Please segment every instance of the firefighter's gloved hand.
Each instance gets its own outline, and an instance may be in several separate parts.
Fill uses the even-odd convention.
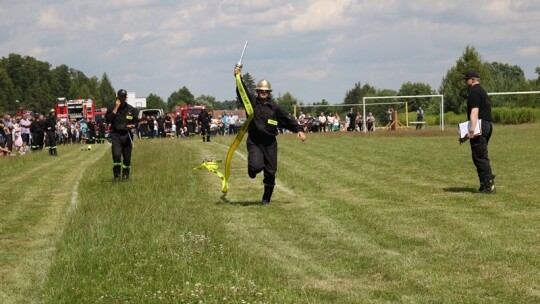
[[[242,67],[237,65],[236,65],[234,69],[234,75],[236,78],[236,75],[241,75]]]

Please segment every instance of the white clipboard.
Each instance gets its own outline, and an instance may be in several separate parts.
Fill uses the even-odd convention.
[[[460,138],[466,138],[469,131],[470,121],[466,121],[459,124]],[[479,135],[481,135],[481,125],[482,121],[480,118],[477,123],[476,127],[474,131],[474,136]]]

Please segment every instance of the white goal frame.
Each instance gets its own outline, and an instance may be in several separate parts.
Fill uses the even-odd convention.
[[[363,109],[363,117],[366,117],[366,100],[370,100],[391,99],[401,99],[405,98],[409,99],[416,98],[432,98],[437,97],[441,99],[440,110],[440,125],[441,131],[444,131],[444,96],[442,95],[413,95],[409,96],[389,96],[367,97],[363,97],[362,101]],[[365,124],[365,119],[364,122],[364,132],[367,132]],[[378,104],[383,104],[381,103],[375,103]]]

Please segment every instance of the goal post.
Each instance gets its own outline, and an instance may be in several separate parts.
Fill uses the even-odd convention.
[[[366,117],[366,105],[366,100],[377,100],[396,99],[400,99],[407,98],[405,99],[420,98],[440,98],[440,127],[443,132],[444,130],[444,96],[442,95],[413,95],[409,96],[387,96],[367,97],[363,97],[362,101],[363,111],[363,117]],[[364,129],[363,127],[364,132],[367,132],[365,124],[367,123],[364,119]],[[376,104],[382,104],[380,103],[373,103]]]

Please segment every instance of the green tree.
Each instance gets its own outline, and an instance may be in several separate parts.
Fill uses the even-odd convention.
[[[362,86],[360,82],[355,83],[353,88],[347,91],[344,99],[342,104],[361,104],[364,97],[377,96],[377,91],[375,87],[371,86],[367,83]],[[345,106],[338,110],[334,110],[337,112],[341,111],[345,113],[349,111],[351,107],[349,106]]]
[[[109,78],[105,72],[99,82],[98,89],[99,93],[98,98],[96,102],[100,107],[106,107],[113,103],[116,99],[116,93],[111,83]]]
[[[71,87],[71,82],[70,69],[67,65],[63,64],[64,65],[57,66],[53,71],[52,69],[52,73],[56,75],[56,78],[60,86],[60,88],[59,92],[57,92],[58,97],[67,97],[69,92],[69,88]]]
[[[298,99],[291,94],[290,92],[286,92],[285,94],[276,98],[275,102],[279,105],[285,110],[291,113],[293,113],[295,107],[298,106]]]
[[[167,105],[163,99],[164,98],[162,98],[155,94],[151,93],[151,94],[147,96],[146,101],[146,108],[151,109],[166,109],[167,107]]]
[[[425,83],[419,83],[405,82],[401,87],[397,95],[404,96],[427,95],[432,95],[436,94],[436,91],[432,89],[430,85]],[[398,100],[401,101],[408,101],[408,110],[414,111],[418,109],[419,107],[423,107],[426,112],[434,111],[438,110],[440,106],[426,98],[412,98],[408,100]]]
[[[78,99],[80,95],[79,92],[80,91],[78,82],[74,81],[72,81],[68,93],[68,99]]]
[[[232,110],[237,109],[237,100],[227,100],[225,101],[219,102],[219,100],[216,104],[214,109],[225,110]]]
[[[510,92],[529,91],[531,88],[525,77],[524,71],[518,65],[510,66],[512,65],[495,62],[486,63],[490,74],[490,83],[486,85],[486,89],[490,92]],[[529,95],[504,95],[502,96],[492,96],[491,100],[494,106],[508,106],[506,107],[519,106],[526,107],[535,105],[533,101],[535,96]]]
[[[100,100],[99,93],[99,80],[96,76],[92,76],[91,78],[90,76],[88,83],[86,84],[89,90],[89,94],[87,98],[91,99],[94,103],[94,106],[97,108],[101,107],[106,105],[104,105],[98,104],[97,100]]]
[[[538,89],[539,87],[540,89],[540,66],[538,67],[536,67],[535,71],[537,74],[538,75],[536,81],[535,80]]]
[[[317,102],[313,103],[313,106],[317,106],[312,108],[313,110],[314,115],[317,116],[320,112],[327,113],[332,111],[328,101],[324,99],[323,99],[319,102]]]
[[[207,95],[202,95],[198,97],[197,97],[194,102],[195,105],[200,105],[205,106],[209,109],[211,110],[216,109],[217,102],[215,97]]]
[[[464,76],[467,71],[472,69],[478,71],[482,77],[482,81],[485,85],[489,83],[489,69],[483,61],[480,55],[473,46],[467,46],[464,51],[461,57],[457,60],[455,65],[448,70],[442,81],[440,89],[441,94],[443,94],[445,99],[445,110],[452,111],[457,114],[462,113],[466,110],[466,96],[467,88],[464,80]]]
[[[170,96],[167,101],[167,109],[169,112],[174,111],[175,108],[180,105],[187,105],[194,104],[195,101],[194,96],[187,87],[183,86],[182,88],[177,91],[173,92]]]
[[[0,114],[7,111],[11,112],[11,111],[15,110],[16,105],[14,105],[16,99],[14,95],[15,91],[15,88],[13,83],[7,72],[4,68],[0,68]]]

